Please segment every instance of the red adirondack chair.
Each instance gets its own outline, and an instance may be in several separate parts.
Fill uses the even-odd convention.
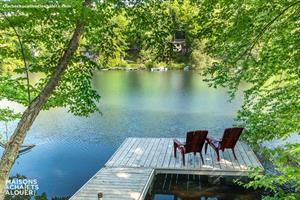
[[[186,142],[185,143],[181,143],[181,142],[175,139],[173,140],[174,142],[174,146],[173,144],[174,150],[174,156],[176,157],[177,148],[181,153],[182,155],[183,165],[185,165],[185,154],[188,153],[193,152],[195,156],[197,152],[199,152],[203,163],[204,163],[203,157],[201,152],[205,142],[208,132],[209,131],[203,130],[195,130],[197,131],[193,131],[187,132],[186,138]]]
[[[205,153],[206,155],[208,143],[216,152],[217,156],[217,160],[220,161],[219,151],[222,150],[223,152],[226,148],[231,149],[232,149],[233,154],[235,159],[237,159],[235,153],[234,149],[237,142],[243,130],[243,128],[228,128],[226,129],[225,130],[223,136],[221,140],[217,140],[212,138],[207,137],[205,145]]]

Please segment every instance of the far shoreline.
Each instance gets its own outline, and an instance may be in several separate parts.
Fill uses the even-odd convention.
[[[187,65],[188,66],[182,67],[167,67],[169,66],[161,67],[153,67],[149,68],[145,67],[105,67],[98,69],[101,71],[143,71],[156,72],[173,71],[201,71],[204,69],[195,68],[191,67]]]

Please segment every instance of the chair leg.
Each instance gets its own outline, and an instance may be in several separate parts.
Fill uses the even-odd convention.
[[[182,150],[181,152],[182,156],[183,166],[185,166],[185,154]]]
[[[217,160],[220,161],[220,159],[219,150],[217,149],[215,150],[217,154]]]
[[[175,159],[177,155],[176,153],[178,152],[176,151],[177,149],[177,145],[174,143],[173,147],[174,151],[174,155]]]
[[[200,156],[203,164],[204,164],[204,160],[201,152],[200,151]]]
[[[205,146],[205,155],[207,152],[208,143],[206,141]]]
[[[232,151],[235,159],[237,160],[237,159],[234,148],[232,148]]]

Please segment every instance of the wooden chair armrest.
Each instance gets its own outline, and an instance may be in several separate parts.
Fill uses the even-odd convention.
[[[185,143],[183,143],[177,140],[178,139],[173,139],[174,150],[175,152],[177,148],[182,154],[185,154],[186,149],[185,148]]]
[[[221,142],[221,140],[216,139],[209,137],[207,137],[206,140],[208,143]]]
[[[207,143],[212,147],[216,149],[218,149],[220,144],[221,140],[219,140],[212,138],[207,137],[206,140]]]
[[[174,144],[176,144],[178,146],[184,146],[184,143],[183,143],[176,139],[173,139]]]

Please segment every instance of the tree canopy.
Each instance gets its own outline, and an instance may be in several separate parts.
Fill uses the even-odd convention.
[[[272,2],[251,1],[229,4],[227,1],[218,3],[219,10],[217,15],[219,19],[223,19],[223,21],[214,20],[214,23],[222,23],[222,29],[215,29],[213,34],[214,40],[210,42],[211,52],[219,58],[220,62],[214,64],[206,73],[212,75],[211,83],[228,87],[233,94],[236,91],[240,83],[245,82],[250,83],[250,88],[245,91],[245,102],[243,107],[239,114],[239,120],[244,122],[243,125],[248,129],[253,131],[247,135],[250,142],[260,143],[263,140],[268,140],[287,136],[292,133],[300,131],[300,119],[299,112],[300,94],[299,90],[300,78],[300,67],[299,40],[299,1],[285,1],[276,3]]]
[[[299,138],[300,128],[300,51],[300,31],[299,27],[300,19],[300,2],[291,0],[287,1],[215,1],[215,10],[211,13],[214,18],[210,27],[211,33],[207,50],[218,60],[212,66],[207,69],[205,75],[209,75],[207,79],[212,86],[221,86],[228,87],[232,98],[241,83],[245,82],[251,85],[244,92],[244,103],[238,114],[237,123],[246,128],[245,140],[253,144],[258,144],[275,139],[284,139],[296,133]],[[277,173],[264,176],[256,174],[256,181],[251,182],[248,186],[270,188],[274,193],[274,199],[298,199],[300,187],[299,177],[300,143],[293,145],[288,145],[267,152],[268,158],[275,163]],[[282,189],[288,185],[291,189],[288,195]]]

